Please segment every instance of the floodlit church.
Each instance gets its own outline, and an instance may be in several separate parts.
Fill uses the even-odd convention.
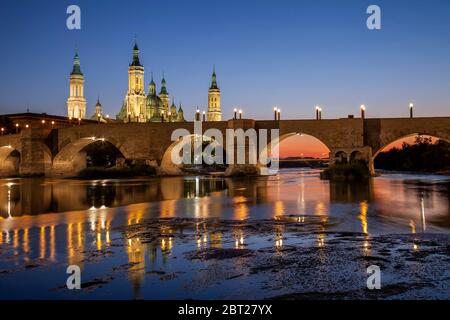
[[[145,93],[144,68],[139,58],[140,51],[136,42],[133,49],[133,57],[128,69],[128,90],[123,102],[121,110],[116,116],[117,120],[127,123],[130,122],[185,122],[184,113],[181,104],[177,107],[174,100],[171,101],[167,88],[167,84],[164,76],[163,76],[159,93],[157,93],[157,87],[152,74],[148,89],[148,94]],[[72,72],[70,76],[70,95],[67,102],[68,117],[76,119],[86,119],[86,100],[84,96],[84,76],[81,70],[78,52],[76,52]],[[208,110],[207,117],[208,121],[221,121],[222,116],[221,111],[221,103],[220,99],[221,93],[217,83],[215,69],[212,75],[212,81],[208,93]],[[96,104],[95,113],[91,119],[106,122],[99,99]]]
[[[152,75],[152,78],[148,88],[148,95],[146,95],[144,87],[144,68],[140,61],[139,54],[140,53],[137,42],[133,49],[133,58],[128,71],[128,91],[123,103],[121,110],[116,119],[126,122],[181,122],[185,121],[183,109],[180,104],[178,110],[173,100],[170,106],[170,99],[165,78],[163,77],[159,94],[157,94],[157,88]]]

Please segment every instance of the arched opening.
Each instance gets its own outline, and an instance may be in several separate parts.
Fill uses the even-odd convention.
[[[19,151],[11,146],[6,146],[4,147],[0,147],[0,177],[6,177],[15,176],[19,175],[20,171],[20,167],[21,155]]]
[[[260,160],[263,154],[267,154],[269,165],[266,167],[275,167],[283,169],[306,168],[323,168],[328,166],[330,151],[326,144],[314,136],[296,132],[283,135],[278,139],[278,145],[273,140],[260,154]],[[260,162],[260,167],[264,167]]]
[[[363,154],[359,151],[353,151],[350,155],[350,163],[359,162],[364,161]]]
[[[123,166],[125,162],[125,158],[118,148],[117,148],[111,143],[107,141],[97,141],[90,144],[83,148],[80,152],[85,153],[86,155],[86,167],[110,168],[117,166]]]
[[[348,163],[348,156],[346,152],[342,151],[337,151],[335,155],[335,163],[338,164],[344,164]]]
[[[421,172],[450,172],[450,144],[447,140],[433,136],[421,134],[412,134],[398,139],[388,144],[377,152],[374,156],[374,163],[375,169],[381,170],[396,171]]]
[[[173,175],[179,175],[185,173],[202,173],[225,172],[228,166],[226,160],[226,152],[224,146],[218,141],[214,137],[194,135],[189,135],[176,141],[168,147],[163,156],[160,167],[160,174]],[[179,160],[174,161],[174,157]],[[197,146],[200,146],[197,151]]]
[[[91,137],[79,139],[64,146],[60,152],[55,157],[53,161],[53,175],[61,175],[66,176],[75,175],[84,169],[97,167],[98,168],[108,168],[117,167],[122,168],[126,166],[126,157],[120,148],[110,140],[105,138],[100,138]]]

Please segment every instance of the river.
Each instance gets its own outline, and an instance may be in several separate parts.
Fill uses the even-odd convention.
[[[156,241],[143,241],[124,232],[122,227],[130,227],[154,219],[160,221],[181,218],[200,220],[217,218],[228,221],[263,221],[282,218],[321,224],[321,232],[348,232],[373,237],[396,234],[408,235],[417,233],[450,234],[450,177],[432,175],[384,174],[364,184],[330,183],[319,179],[319,171],[308,169],[285,169],[275,176],[246,179],[236,179],[204,177],[179,177],[86,181],[37,178],[29,179],[0,179],[0,298],[10,299],[25,298],[158,298],[191,298],[181,286],[191,285],[196,268],[186,258],[185,253],[203,247],[214,248],[250,246],[260,248],[272,240],[274,248],[290,242],[289,234],[280,237],[252,234],[234,230],[193,230],[197,234],[195,241],[174,237],[170,226],[162,226]],[[67,276],[65,270],[68,265],[80,265],[86,280],[92,280],[82,293],[74,294],[63,289]],[[243,297],[234,293],[232,284],[219,290],[205,285],[193,298],[218,298]],[[256,299],[267,296],[255,294]]]

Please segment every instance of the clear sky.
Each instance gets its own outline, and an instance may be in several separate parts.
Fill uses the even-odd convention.
[[[183,104],[187,117],[191,119],[196,105],[205,108],[212,67],[215,63],[222,92],[224,118],[231,117],[233,107],[242,107],[249,118],[271,118],[274,104],[282,108],[282,118],[301,118],[314,117],[314,105],[323,105],[324,118],[345,117],[349,114],[358,113],[359,104],[366,103],[369,117],[391,117],[407,115],[409,101],[415,102],[417,115],[448,115],[450,110],[450,0],[399,0],[391,1],[369,0],[279,0],[235,0],[219,1],[131,0],[123,1],[1,0],[0,5],[0,67],[2,79],[0,89],[0,113],[23,112],[29,106],[31,111],[65,115],[69,76],[75,46],[79,46],[82,68],[86,78],[86,95],[88,103],[88,114],[92,114],[97,96],[101,97],[106,113],[114,115],[118,112],[127,89],[127,72],[135,33],[141,50],[141,59],[146,69],[146,87],[152,70],[158,82],[165,71],[170,95]],[[82,31],[69,31],[66,27],[66,7],[77,3],[82,9]],[[366,8],[371,4],[380,5],[382,12],[382,31],[369,31],[366,26]]]
[[[358,113],[360,104],[367,105],[367,117],[388,117],[407,116],[409,102],[415,102],[415,115],[431,116],[450,115],[450,1],[444,0],[369,0],[233,0],[221,1],[131,0],[123,1],[1,0],[0,5],[0,67],[2,79],[0,89],[0,113],[24,112],[29,107],[30,111],[65,115],[68,90],[68,77],[71,70],[75,46],[79,47],[82,69],[86,77],[85,88],[89,115],[93,114],[96,100],[99,95],[106,114],[117,115],[127,89],[127,70],[135,34],[141,50],[141,59],[146,69],[146,87],[152,70],[158,83],[164,71],[169,92],[177,104],[182,101],[187,119],[192,119],[196,105],[206,110],[207,94],[212,68],[215,63],[221,89],[224,118],[230,118],[234,107],[241,107],[248,118],[271,119],[273,106],[281,107],[283,118],[313,118],[315,105],[323,106],[323,118],[336,118]],[[82,28],[79,32],[66,29],[66,9],[71,3],[81,6]],[[382,14],[382,30],[371,31],[366,28],[367,7],[372,4],[379,4]],[[313,139],[291,138],[289,146],[304,141],[304,155],[320,155],[324,150]],[[299,151],[282,145],[281,150],[287,155],[300,155]]]

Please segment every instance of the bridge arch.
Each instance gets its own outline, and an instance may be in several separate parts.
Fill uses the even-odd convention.
[[[380,147],[376,148],[378,149],[373,151],[373,159],[377,158],[376,157],[390,146],[397,142],[405,139],[410,138],[421,136],[428,136],[437,139],[445,141],[450,143],[450,137],[445,137],[440,135],[428,133],[418,132],[414,132],[416,133],[406,134],[402,134],[400,135],[387,138],[381,139]]]
[[[86,167],[86,155],[82,151],[87,147],[92,144],[101,142],[110,144],[125,158],[127,158],[127,150],[121,145],[112,137],[86,137],[66,142],[59,152],[53,157],[52,175],[60,175],[65,176],[70,175],[74,175]]]
[[[187,152],[187,148],[191,145],[191,149],[186,156],[193,157],[194,155],[193,151],[194,143],[194,139],[199,139],[201,138],[203,142],[209,145],[217,148],[217,150],[221,150],[222,154],[223,165],[226,166],[227,153],[225,149],[224,142],[223,140],[221,144],[218,140],[214,140],[214,136],[204,135],[200,136],[192,134],[186,134],[184,137],[180,138],[176,141],[172,142],[169,147],[165,150],[161,160],[160,165],[158,169],[160,175],[182,175],[183,173],[182,169],[183,165],[181,164],[175,164],[172,159],[172,152],[178,152],[180,157],[183,156],[182,152]],[[191,164],[194,164],[194,159],[191,159]],[[204,149],[204,145],[202,145],[202,152]]]
[[[6,146],[0,146],[0,177],[14,176],[20,174],[20,168],[21,154],[18,148],[11,145]]]
[[[261,174],[265,174],[268,166],[264,164],[264,157],[266,156],[270,158],[271,155],[276,157],[279,156],[280,149],[280,145],[287,140],[294,137],[298,136],[303,137],[303,136],[311,138],[315,140],[321,144],[328,149],[328,156],[332,149],[321,139],[315,135],[310,134],[297,131],[292,132],[285,133],[276,138],[271,139],[267,144],[262,150],[258,150],[259,154],[258,159],[258,164],[257,166]]]

